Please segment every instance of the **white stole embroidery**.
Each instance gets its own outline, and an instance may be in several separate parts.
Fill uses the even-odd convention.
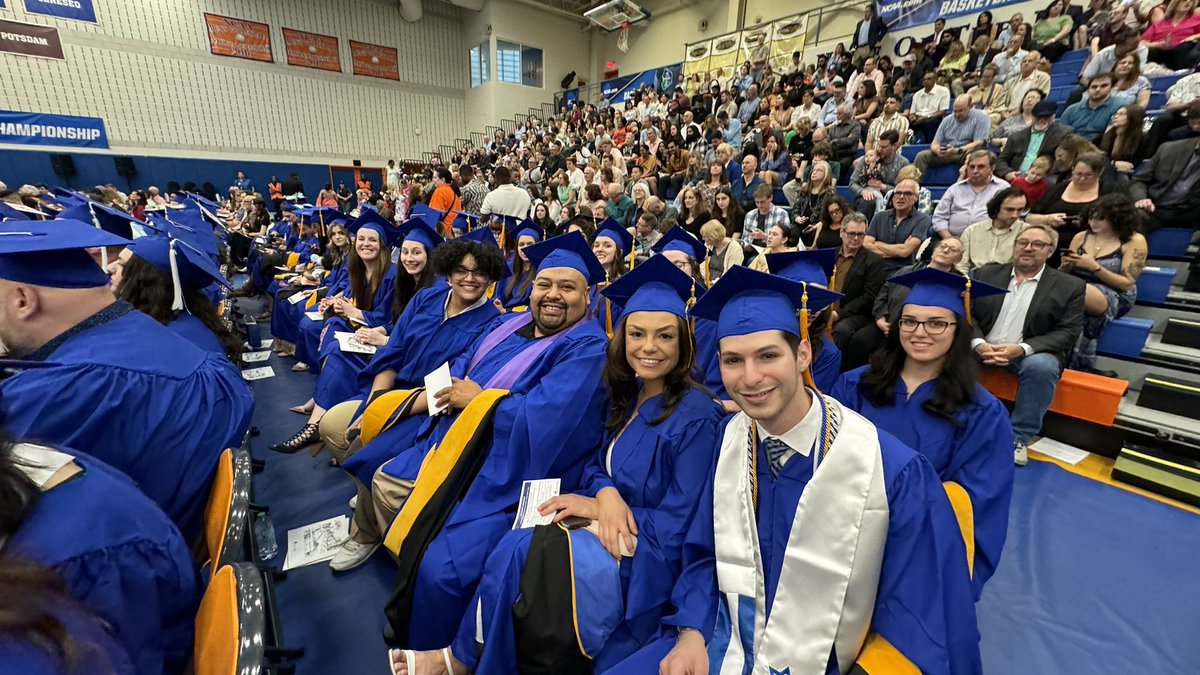
[[[840,427],[829,452],[802,493],[788,539],[788,545],[770,617],[766,616],[764,572],[751,493],[747,441],[751,420],[740,412],[726,426],[714,482],[714,528],[718,583],[731,619],[731,634],[724,655],[713,655],[721,675],[741,675],[747,657],[753,658],[753,675],[765,675],[790,668],[792,673],[825,673],[831,649],[836,653],[841,673],[850,670],[868,634],[878,587],[889,517],[878,436],[873,424],[826,396],[825,404],[841,415]],[[755,599],[753,655],[744,654],[739,628],[739,596]]]

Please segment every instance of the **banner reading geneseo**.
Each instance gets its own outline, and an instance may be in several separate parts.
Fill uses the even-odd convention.
[[[1022,0],[887,0],[876,3],[879,16],[884,20],[891,32],[922,25],[931,25],[935,19],[940,18],[949,20],[960,16],[976,14],[984,10],[993,10],[999,7],[1015,4]]]

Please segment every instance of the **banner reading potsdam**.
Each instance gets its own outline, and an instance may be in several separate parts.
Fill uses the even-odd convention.
[[[916,26],[931,25],[936,18],[951,19],[961,16],[978,13],[984,10],[993,10],[999,7],[1015,4],[1022,0],[877,0],[878,13],[892,32]]]
[[[0,143],[28,145],[85,147],[92,148],[109,148],[103,119],[97,118],[8,111],[0,111]]]

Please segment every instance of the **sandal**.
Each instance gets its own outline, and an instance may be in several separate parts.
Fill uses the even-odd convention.
[[[272,445],[270,450],[286,454],[293,454],[302,449],[321,442],[318,424],[305,424],[295,435],[286,441]]]
[[[399,651],[404,657],[408,675],[419,675],[416,671],[416,651],[407,650],[388,650],[388,656],[389,668],[392,675],[398,675],[393,657],[394,651]],[[447,675],[454,675],[454,671],[450,653],[449,647],[445,647],[441,651],[445,664]]]
[[[291,370],[294,372],[301,372],[308,371],[310,368],[307,363],[299,362],[292,366]]]
[[[308,403],[295,406],[288,408],[291,412],[302,415],[308,415],[312,413],[315,404],[311,399]]]

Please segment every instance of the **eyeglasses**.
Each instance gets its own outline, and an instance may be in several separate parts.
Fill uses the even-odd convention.
[[[472,278],[481,280],[487,278],[487,275],[482,271],[476,268],[474,269],[461,266],[457,266],[452,271],[453,276],[460,279]]]
[[[918,320],[908,317],[901,317],[898,322],[900,330],[907,333],[915,332],[918,326],[924,326],[926,332],[930,335],[940,335],[945,333],[948,328],[957,323],[941,319]]]
[[[1015,241],[1015,246],[1020,249],[1028,248],[1032,248],[1036,250],[1043,250],[1054,245],[1050,242],[1038,241],[1034,241],[1026,239],[1019,239]]]
[[[940,244],[936,250],[952,253],[958,253],[962,252],[963,248],[948,244]]]
[[[850,232],[843,230],[842,235],[847,238],[852,239],[864,238],[866,236],[866,232]]]

